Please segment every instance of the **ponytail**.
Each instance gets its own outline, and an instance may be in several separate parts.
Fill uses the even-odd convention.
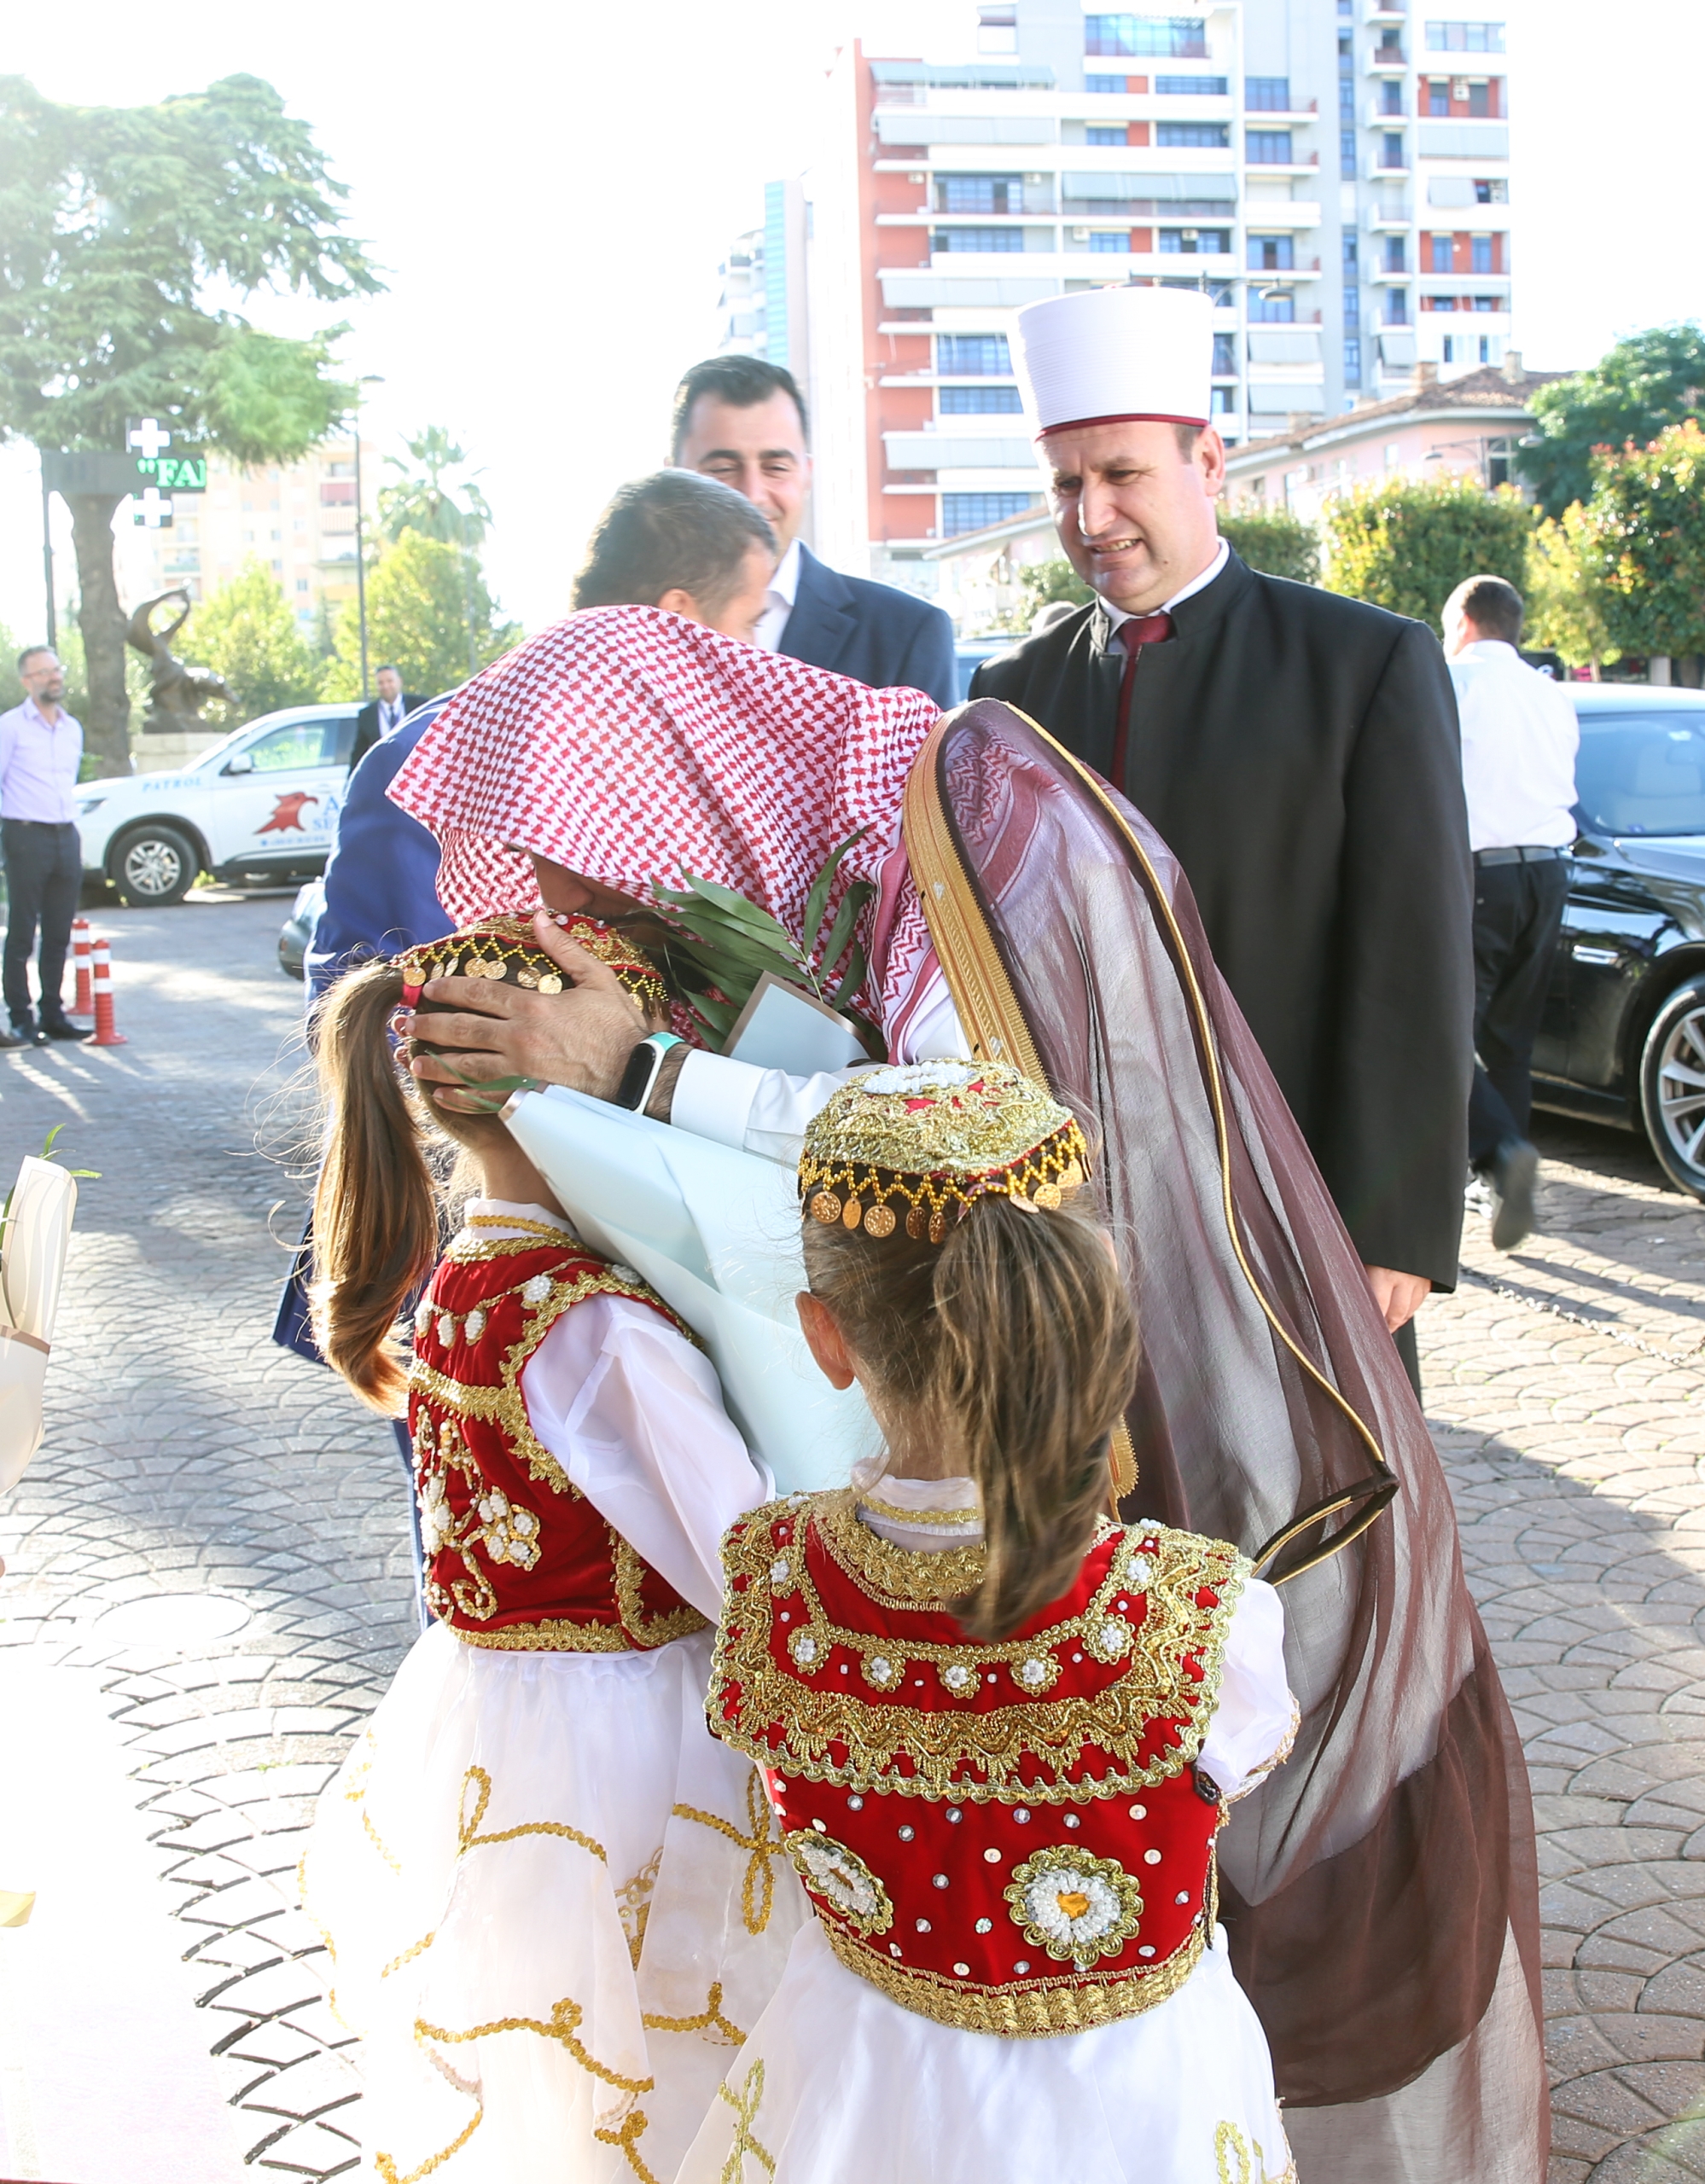
[[[976,1482],[983,1507],[985,1577],[954,1612],[975,1637],[1006,1638],[1068,1588],[1092,1540],[1097,1515],[1107,1507],[1109,1437],[1128,1403],[1137,1372],[1137,1334],[1132,1310],[1103,1229],[1069,1207],[1047,1211],[993,1195],[978,1201],[938,1246],[895,1235],[881,1240],[808,1220],[804,1244],[811,1286],[835,1314],[881,1414],[911,1435],[935,1435]]]
[[[400,1413],[407,1384],[393,1333],[397,1315],[410,1293],[431,1271],[439,1246],[437,1193],[427,1155],[428,1131],[416,1102],[404,1090],[387,1034],[388,1019],[402,1000],[403,973],[397,965],[375,961],[346,975],[331,990],[317,1019],[318,1076],[332,1128],[312,1209],[313,1276],[310,1292],[314,1335],[323,1356],[370,1406],[392,1416]]]

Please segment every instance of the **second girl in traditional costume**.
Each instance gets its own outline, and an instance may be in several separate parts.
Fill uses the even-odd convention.
[[[812,1349],[832,1380],[860,1380],[887,1443],[847,1491],[772,1502],[736,1525],[724,1551],[728,1585],[708,1711],[719,1735],[761,1763],[784,1840],[815,1911],[681,2171],[681,2184],[1271,2184],[1293,2176],[1262,2029],[1235,1979],[1215,1914],[1215,1839],[1229,1804],[1282,1757],[1294,1725],[1277,1598],[1231,1546],[1149,1522],[1122,1528],[1107,1517],[1109,1441],[1136,1370],[1136,1331],[1107,1234],[1063,1201],[1083,1179],[1085,1141],[1069,1112],[1010,1068],[952,1061],[875,1070],[841,1089],[809,1127],[800,1170],[810,1292],[800,1303]]]
[[[719,1606],[719,1538],[765,1490],[701,1352],[638,1276],[585,1248],[498,1118],[422,1110],[397,1068],[387,1030],[397,1007],[445,970],[550,989],[559,976],[521,921],[492,919],[393,963],[353,972],[335,988],[319,1021],[320,1068],[335,1123],[316,1210],[317,1333],[325,1356],[375,1408],[394,1409],[406,1382],[389,1339],[398,1310],[429,1270],[406,1381],[433,1616],[349,1761],[323,1797],[304,1865],[306,1900],[333,1950],[335,2007],[363,2036],[368,2172],[391,2184],[431,2175],[450,2184],[588,2184],[617,2177],[670,2179],[736,2045],[772,1989],[800,1912],[754,1771],[704,1728],[711,1627]],[[612,966],[635,1002],[635,1038],[665,1003],[656,969],[617,934],[583,921],[573,938]],[[453,1138],[480,1172],[441,1258],[430,1156]]]

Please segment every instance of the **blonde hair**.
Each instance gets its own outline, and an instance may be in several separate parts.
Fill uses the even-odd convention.
[[[975,1636],[1006,1637],[1068,1589],[1092,1540],[1097,1515],[1108,1506],[1109,1435],[1132,1394],[1138,1353],[1134,1314],[1104,1229],[1070,1205],[1050,1211],[998,1195],[979,1199],[938,1246],[897,1232],[882,1238],[806,1218],[803,1246],[810,1288],[829,1307],[856,1360],[880,1420],[917,1438],[934,1435],[970,1474],[981,1496],[985,1535],[985,1577],[954,1612]]]

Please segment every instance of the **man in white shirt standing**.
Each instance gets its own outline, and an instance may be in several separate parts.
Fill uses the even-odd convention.
[[[1570,850],[1576,836],[1574,766],[1580,732],[1574,707],[1562,688],[1519,659],[1524,604],[1517,590],[1500,578],[1483,574],[1464,580],[1446,601],[1440,619],[1460,715],[1464,785],[1475,868],[1475,1069],[1469,1112],[1469,1163],[1492,1189],[1493,1247],[1513,1251],[1532,1230],[1538,1153],[1528,1139],[1532,1099],[1531,1064],[1568,886]]]
[[[76,789],[83,746],[82,726],[62,707],[65,675],[53,651],[38,645],[20,653],[16,668],[26,694],[22,703],[0,717],[0,839],[8,886],[8,917],[3,956],[3,996],[12,1030],[0,1036],[0,1047],[45,1044],[48,1039],[81,1041],[92,1035],[67,1019],[61,996],[63,970],[82,883],[83,861],[76,816]],[[28,967],[39,928],[40,1018],[32,1006]]]

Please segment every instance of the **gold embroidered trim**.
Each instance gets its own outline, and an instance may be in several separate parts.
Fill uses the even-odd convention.
[[[434,1929],[402,1951],[381,1969],[380,1975],[381,1980],[388,1978],[433,1945],[436,1939],[436,1930]]]
[[[1246,1776],[1235,1795],[1224,1799],[1227,1805],[1237,1803],[1260,1786],[1266,1778],[1289,1757],[1301,1727],[1301,1711],[1299,1702],[1292,1696],[1289,1722],[1280,1743],[1266,1760]]]
[[[742,1915],[747,1931],[754,1936],[765,1931],[772,1910],[774,1891],[773,1860],[785,1855],[780,1834],[774,1831],[774,1813],[755,1768],[747,1779],[748,1833],[743,1834],[732,1824],[717,1815],[679,1803],[672,1807],[672,1815],[712,1828],[750,1854],[742,1888]]]
[[[1277,2175],[1269,2175],[1260,2141],[1246,2138],[1237,2124],[1224,2120],[1217,2127],[1213,2140],[1218,2184],[1296,2184],[1297,2173],[1281,2131],[1281,2144],[1287,2158],[1286,2167]],[[1237,2165],[1234,2172],[1231,2158],[1236,2155]]]
[[[618,1625],[592,1623],[580,1624],[547,1619],[535,1623],[515,1623],[492,1629],[473,1630],[453,1623],[447,1626],[460,1643],[491,1649],[600,1653],[622,1653],[637,1651],[627,1632]]]
[[[651,2013],[643,2014],[641,2020],[645,2029],[684,2034],[714,2030],[721,2036],[721,2043],[737,2048],[744,2044],[747,2036],[724,2014],[722,2008],[724,1991],[721,1981],[713,1983],[708,1989],[707,2007],[702,2013],[676,2018]]]
[[[493,1792],[492,1777],[486,1770],[476,1765],[467,1769],[463,1780],[458,1828],[459,1851],[463,1854],[473,1848],[497,1844],[534,1835],[553,1837],[573,1841],[608,1865],[605,1849],[592,1838],[565,1823],[528,1823],[482,1835],[479,1831]],[[467,1794],[469,1785],[477,1785],[478,1792],[471,1815],[467,1810]]]
[[[637,2094],[655,2088],[654,2077],[628,2078],[596,2060],[576,2036],[585,2011],[571,1998],[562,1998],[553,2006],[549,2020],[517,2017],[498,2018],[459,2030],[434,2026],[418,2018],[415,2022],[416,2038],[450,2045],[466,2044],[503,2032],[528,2031],[558,2042],[589,2073],[620,2091]]]
[[[1087,1982],[1029,1980],[994,1987],[911,1968],[881,1957],[825,1920],[818,1922],[840,1961],[903,2007],[951,2027],[1012,2038],[1067,2036],[1142,2014],[1176,1994],[1197,1966],[1206,1945],[1203,1928],[1197,1926],[1174,1955],[1152,1968]]]
[[[854,1505],[889,1523],[917,1529],[934,1529],[982,1530],[983,1518],[980,1506],[963,1507],[956,1509],[911,1510],[879,1500],[871,1493],[856,1494]]]
[[[663,1853],[660,1846],[639,1872],[614,1891],[632,1965],[637,1969]]]
[[[708,1620],[688,1602],[654,1616],[648,1615],[642,1599],[642,1587],[649,1568],[622,1535],[609,1528],[614,1553],[616,1602],[622,1625],[642,1649],[650,1650],[709,1628]]]
[[[841,1489],[814,1500],[812,1513],[821,1536],[835,1562],[862,1589],[882,1606],[896,1607],[942,1607],[981,1584],[985,1568],[985,1549],[981,1539],[963,1546],[921,1550],[906,1548],[889,1541],[858,1519],[853,1491]]]
[[[751,2064],[738,2095],[730,2092],[725,2082],[719,2087],[719,2097],[736,2110],[736,2125],[729,2154],[721,2174],[720,2184],[746,2184],[745,2160],[748,2154],[759,2163],[767,2175],[774,2176],[777,2161],[756,2139],[754,2127],[763,2096],[765,2074],[763,2059],[759,2057]]]
[[[1118,1955],[1137,1933],[1144,1906],[1138,1881],[1117,1859],[1097,1857],[1067,1844],[1045,1846],[1014,1869],[1014,1880],[1003,1891],[1010,1917],[1033,1947],[1042,1948],[1056,1960],[1073,1963],[1080,1973],[1094,1969],[1098,1957]]]
[[[1019,1641],[934,1644],[891,1631],[854,1630],[830,1621],[811,1580],[802,1536],[778,1555],[772,1529],[783,1518],[803,1526],[818,1504],[789,1500],[754,1512],[724,1547],[729,1601],[715,1648],[710,1705],[722,1740],[776,1771],[858,1791],[978,1802],[1085,1803],[1169,1779],[1196,1759],[1219,1694],[1227,1631],[1250,1565],[1231,1546],[1152,1525],[1126,1530],[1083,1612]],[[927,1671],[943,1692],[968,1698],[994,1674],[1016,1689],[1017,1702],[975,1712],[886,1705],[857,1692],[850,1677],[812,1684],[836,1647],[858,1657],[863,1682],[880,1695]],[[1061,1671],[1060,1652],[1124,1668],[1101,1692],[1058,1699],[1047,1696]],[[1144,1734],[1157,1718],[1177,1721],[1176,1742],[1139,1764]],[[771,1634],[785,1613],[797,1676],[777,1669],[770,1653]],[[1085,1746],[1106,1755],[1107,1774],[1093,1778],[1072,1774]],[[1146,1598],[1140,1630],[1117,1609],[1120,1595]],[[920,1564],[945,1558],[882,1543],[890,1556]],[[1199,1608],[1193,1595],[1206,1587],[1218,1594],[1217,1607]],[[1200,1682],[1185,1672],[1190,1657],[1201,1661]],[[732,1719],[722,1711],[730,1693],[738,1693]]]
[[[893,1924],[894,1907],[882,1880],[856,1852],[823,1832],[799,1829],[783,1837],[783,1846],[806,1887],[826,1899],[830,1908],[863,1938],[887,1931]]]
[[[620,2149],[627,2163],[642,2184],[664,2184],[646,2164],[637,2151],[637,2141],[649,2127],[649,2119],[643,2111],[637,2108],[630,2111],[617,2130],[595,2128],[594,2137],[597,2141]]]
[[[433,2173],[465,2146],[484,2118],[483,2105],[455,2140],[405,2175],[400,2175],[392,2157],[381,2150],[375,2150],[375,2171],[383,2184],[418,2184],[420,2180]]]

